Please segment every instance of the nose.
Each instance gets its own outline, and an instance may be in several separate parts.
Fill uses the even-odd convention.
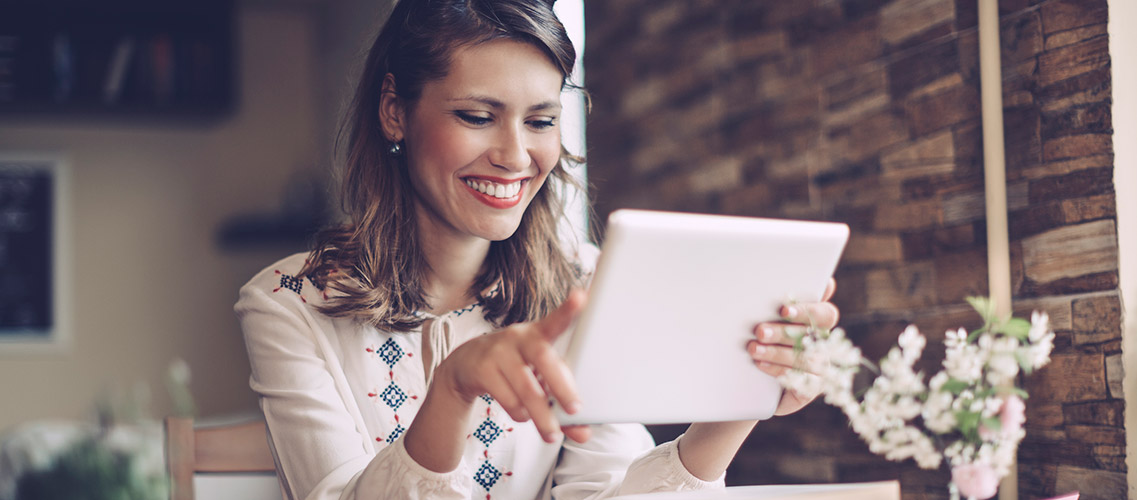
[[[529,167],[532,162],[532,158],[528,150],[526,134],[522,127],[517,125],[501,128],[489,156],[490,162],[497,167],[511,171],[522,171]]]

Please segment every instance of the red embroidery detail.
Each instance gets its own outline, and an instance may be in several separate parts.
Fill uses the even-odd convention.
[[[396,423],[399,423],[399,417],[396,413],[396,415],[394,415],[394,420],[395,418]]]
[[[377,437],[375,438],[377,442],[382,442],[384,441],[382,437]]]
[[[412,399],[417,401],[418,397],[417,395],[413,395],[409,397]]]
[[[373,353],[375,352],[373,348],[372,347],[368,347],[364,350],[369,353]]]
[[[512,476],[513,474],[513,472],[511,471],[504,473],[505,476]]]
[[[483,454],[486,459],[488,460],[489,456],[488,455],[488,449],[486,450],[484,450]]]
[[[409,357],[413,357],[413,353],[409,352],[408,352],[405,354]]]
[[[377,395],[377,393],[373,392],[369,392],[368,395],[370,397],[376,397]]]

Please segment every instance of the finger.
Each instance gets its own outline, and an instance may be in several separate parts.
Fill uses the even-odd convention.
[[[493,370],[486,382],[484,382],[487,392],[506,412],[515,422],[527,422],[531,417],[527,409],[521,404],[520,400],[508,379],[502,374],[500,370]]]
[[[834,278],[830,277],[828,281],[827,286],[824,293],[821,299],[822,302],[826,302],[830,300],[834,294],[836,289],[836,282]]]
[[[572,414],[579,411],[580,402],[574,379],[570,371],[561,358],[547,342],[542,340],[527,343],[521,346],[521,352],[524,362],[531,366],[533,371],[544,383],[551,395],[557,400],[567,413]]]
[[[757,341],[763,344],[777,344],[791,346],[796,343],[796,339],[805,334],[808,330],[804,325],[793,323],[761,323],[755,327],[754,333]]]
[[[551,443],[560,438],[559,424],[549,409],[547,396],[541,388],[540,384],[529,367],[521,363],[515,364],[511,363],[510,366],[503,367],[503,373],[520,400],[521,405],[527,410],[534,424],[545,441]]]
[[[764,361],[755,361],[755,365],[762,371],[774,377],[779,377],[792,368],[790,366]]]
[[[832,328],[836,326],[839,318],[839,311],[835,305],[830,302],[818,302],[814,303],[784,305],[780,308],[779,313],[785,321],[815,326],[821,328]]]
[[[748,352],[755,362],[764,362],[789,366],[793,366],[798,363],[798,356],[793,347],[776,344],[765,344],[755,341],[750,341],[747,346]]]
[[[587,295],[581,289],[574,289],[570,291],[565,300],[559,307],[543,319],[537,322],[536,325],[548,341],[552,342],[564,332],[570,326],[577,315],[582,310],[587,299]]]
[[[569,426],[562,426],[561,428],[566,437],[578,443],[585,443],[591,436],[591,427],[586,425],[571,425]]]

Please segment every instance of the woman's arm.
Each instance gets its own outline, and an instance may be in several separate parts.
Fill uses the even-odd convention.
[[[348,389],[349,384],[334,352],[335,332],[330,322],[315,314],[309,305],[316,297],[309,296],[304,303],[299,294],[284,290],[274,295],[271,276],[255,278],[241,290],[241,298],[235,309],[241,321],[252,370],[250,385],[257,394],[269,428],[270,440],[288,499],[327,500],[437,498],[467,498],[473,485],[470,470],[460,470],[445,474],[424,469],[408,456],[400,439],[382,448],[370,437]]]

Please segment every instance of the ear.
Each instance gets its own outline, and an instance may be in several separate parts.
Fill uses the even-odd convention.
[[[404,139],[406,128],[406,113],[405,104],[396,91],[394,76],[388,73],[383,80],[378,113],[381,127],[385,136],[392,142],[398,142]]]

